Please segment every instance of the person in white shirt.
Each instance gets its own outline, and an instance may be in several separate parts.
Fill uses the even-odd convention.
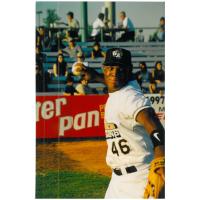
[[[104,19],[104,15],[103,13],[100,13],[99,12],[98,17],[93,23],[93,29],[91,35],[92,40],[95,41],[100,41],[101,39],[101,29],[103,29],[108,28],[107,23],[106,25],[103,21]],[[108,40],[111,38],[107,38],[109,37],[105,35],[103,36],[104,40]]]
[[[125,12],[123,11],[122,10],[119,14],[120,21],[119,28],[121,28],[125,29],[125,33],[122,33],[120,38],[116,41],[127,41],[132,40],[130,41],[135,41],[135,28],[133,23],[130,19],[130,18],[127,17]]]

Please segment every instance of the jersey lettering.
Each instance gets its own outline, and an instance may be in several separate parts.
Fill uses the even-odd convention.
[[[119,138],[121,137],[119,130],[117,129],[117,125],[113,123],[105,123],[105,129],[106,135],[106,139],[110,139]]]

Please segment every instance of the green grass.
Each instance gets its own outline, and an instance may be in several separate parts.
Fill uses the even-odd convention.
[[[105,193],[109,183],[109,177],[104,176],[90,173],[74,172],[67,172],[61,171],[63,172],[51,172],[44,174],[39,175],[39,173],[36,177],[36,198],[104,198]]]

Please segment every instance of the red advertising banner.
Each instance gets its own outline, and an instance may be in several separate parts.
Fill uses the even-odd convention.
[[[104,108],[108,95],[93,95],[89,96],[36,96],[36,139],[43,138],[71,138],[94,137],[101,137],[105,136],[103,114],[104,116]]]
[[[108,95],[92,95],[88,96],[36,96],[36,139],[47,138],[76,138],[99,137],[105,137],[104,126],[104,109],[105,105]],[[150,101],[163,125],[165,120],[165,106],[164,102],[165,98],[157,94],[149,94],[145,95]]]

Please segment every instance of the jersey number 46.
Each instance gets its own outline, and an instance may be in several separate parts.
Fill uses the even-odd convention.
[[[117,154],[118,157],[119,155],[119,150],[122,152],[120,153],[127,154],[130,152],[130,148],[126,143],[128,142],[124,139],[122,139],[118,141],[118,144],[116,144],[117,142],[115,144],[115,141],[112,142],[112,152],[113,154]]]

